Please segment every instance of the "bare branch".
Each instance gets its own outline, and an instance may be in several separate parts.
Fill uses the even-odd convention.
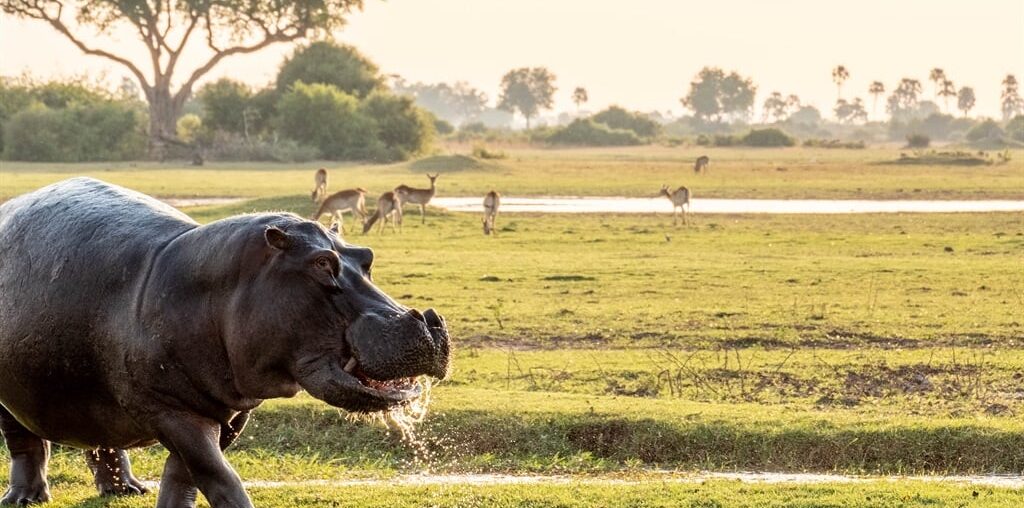
[[[281,42],[287,42],[296,40],[305,36],[305,30],[297,29],[292,33],[286,33],[282,31],[271,33],[267,33],[265,38],[261,41],[255,44],[248,46],[236,46],[218,51],[207,63],[195,70],[175,95],[175,101],[183,101],[191,92],[192,87],[196,81],[208,72],[222,60],[227,57],[234,55],[253,53],[273,44]]]

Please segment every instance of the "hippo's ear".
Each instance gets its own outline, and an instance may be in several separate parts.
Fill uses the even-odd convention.
[[[280,250],[286,250],[292,246],[292,240],[290,236],[279,228],[271,226],[266,229],[265,234],[266,243],[271,246]]]

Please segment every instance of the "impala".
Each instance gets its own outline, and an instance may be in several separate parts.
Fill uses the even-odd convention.
[[[694,167],[694,172],[697,173],[707,172],[709,165],[709,161],[710,161],[708,156],[701,156],[696,159]]]
[[[672,202],[673,208],[673,224],[678,226],[678,216],[675,208],[679,208],[684,220],[685,224],[689,225],[689,218],[690,200],[693,194],[686,186],[682,186],[670,193],[668,185],[663,185],[659,194],[666,197]]]
[[[404,184],[400,185],[393,190],[402,204],[412,204],[419,205],[421,213],[421,220],[425,225],[425,207],[431,200],[435,196],[436,190],[435,182],[439,175],[438,173],[432,176],[429,173],[425,175],[430,179],[430,185],[429,189],[412,188]]]
[[[358,218],[360,222],[365,224],[368,213],[365,207],[365,195],[367,191],[361,188],[357,188],[339,191],[329,196],[323,200],[317,210],[310,218],[311,220],[318,221],[323,214],[329,214],[339,225],[342,233],[344,233],[343,216],[344,212],[351,212],[354,219]]]
[[[381,223],[378,230],[378,234],[382,233],[385,223],[390,222],[394,233],[400,231],[402,220],[402,204],[400,199],[395,192],[389,191],[384,193],[378,198],[376,212],[364,223],[363,232],[365,235],[379,219]],[[396,222],[399,229],[396,232]]]
[[[493,190],[491,190],[485,197],[483,203],[484,210],[483,229],[485,235],[489,235],[494,231],[496,234],[495,225],[495,220],[497,216],[500,205],[501,198],[499,193]]]
[[[328,175],[325,168],[321,168],[316,171],[314,179],[315,183],[315,186],[311,194],[311,198],[314,203],[318,203],[326,196]]]

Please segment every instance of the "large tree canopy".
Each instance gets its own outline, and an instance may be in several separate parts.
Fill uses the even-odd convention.
[[[518,111],[525,117],[527,128],[530,128],[530,119],[542,110],[551,108],[553,104],[553,95],[556,90],[554,84],[556,77],[552,72],[543,67],[512,69],[502,77],[498,108],[510,112]]]
[[[720,123],[725,115],[735,119],[744,119],[748,118],[752,108],[757,88],[750,79],[741,76],[735,72],[727,74],[722,69],[705,67],[699,72],[695,81],[691,82],[689,93],[681,99],[682,104],[693,111],[695,116],[704,120],[712,120]]]
[[[149,104],[150,120],[150,140],[154,154],[159,154],[164,143],[175,140],[175,121],[197,81],[228,56],[255,52],[273,44],[301,39],[316,31],[327,31],[343,26],[345,15],[355,8],[361,8],[364,0],[277,0],[270,2],[249,0],[0,0],[0,8],[15,16],[44,21],[85,53],[105,58],[124,66],[138,80]],[[90,28],[99,33],[122,27],[130,27],[147,50],[149,57],[148,65],[130,60],[116,49],[105,48],[87,42],[82,33]],[[196,41],[206,47],[211,56],[196,68],[183,71],[183,79],[178,78],[180,56]],[[172,91],[172,80],[180,86]]]
[[[277,78],[277,90],[281,93],[287,92],[289,87],[299,80],[307,84],[317,83],[333,85],[342,91],[360,98],[365,97],[375,90],[384,89],[384,81],[377,66],[351,46],[338,44],[332,41],[317,41],[308,46],[297,49],[282,65]]]

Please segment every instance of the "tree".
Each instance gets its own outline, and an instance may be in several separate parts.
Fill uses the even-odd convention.
[[[1024,99],[1021,98],[1018,91],[1018,82],[1014,75],[1008,74],[1002,82],[1003,88],[1001,95],[1001,109],[1004,121],[1007,121],[1015,115],[1024,110]]]
[[[319,83],[333,85],[342,91],[359,98],[365,97],[375,90],[384,89],[384,81],[377,66],[351,46],[338,44],[331,41],[317,41],[307,46],[298,48],[293,53],[281,66],[276,82],[277,91],[284,94],[292,84],[299,81],[309,84]]]
[[[572,96],[572,100],[575,104],[577,109],[577,113],[579,113],[579,110],[582,103],[586,103],[589,99],[588,94],[586,89],[582,87],[576,87],[573,92]]]
[[[929,80],[933,82],[934,88],[934,99],[937,100],[939,95],[940,86],[942,82],[946,80],[946,76],[943,69],[939,68],[933,68],[929,74]]]
[[[841,98],[841,88],[843,84],[849,77],[849,73],[847,69],[843,65],[839,65],[832,70],[832,80],[836,83],[837,87],[837,100]]]
[[[727,75],[719,68],[704,67],[698,74],[695,81],[691,82],[688,94],[680,100],[683,105],[693,111],[696,117],[705,121],[721,122],[725,116],[730,116],[734,119],[748,118],[752,108],[756,91],[756,87],[750,79],[744,78],[734,71]]]
[[[887,100],[887,110],[893,118],[904,116],[913,112],[918,108],[918,97],[922,90],[921,84],[918,80],[909,78],[903,78],[900,83]]]
[[[885,91],[885,87],[883,83],[879,81],[875,81],[870,84],[868,92],[873,98],[872,114],[876,113],[877,109],[877,105],[878,99]]]
[[[513,113],[517,111],[525,117],[527,130],[530,128],[530,119],[542,110],[551,108],[553,104],[553,96],[556,89],[554,85],[556,76],[544,67],[524,68],[513,69],[502,77],[498,108]]]
[[[852,102],[848,102],[844,99],[839,99],[834,109],[834,112],[838,120],[842,123],[850,123],[858,121],[864,121],[867,117],[867,113],[860,98],[855,98]]]
[[[969,112],[975,105],[975,95],[973,88],[965,86],[961,88],[957,96],[958,98],[958,107],[963,113],[965,118],[968,116]]]
[[[176,121],[197,82],[225,58],[235,55],[253,53],[273,44],[299,40],[316,31],[329,31],[344,25],[344,17],[354,8],[361,8],[364,0],[279,0],[275,2],[240,2],[229,0],[185,0],[174,2],[159,0],[82,0],[65,2],[61,0],[0,0],[0,8],[13,16],[44,21],[85,53],[107,59],[124,67],[137,79],[149,105],[149,129],[150,155],[160,157],[167,142],[179,143],[176,136]],[[146,73],[142,62],[134,62],[117,50],[109,50],[87,44],[78,33],[90,27],[99,32],[110,32],[124,25],[132,28],[145,48],[152,70]],[[202,64],[181,76],[178,67],[180,55],[197,39],[204,42],[212,55]],[[182,83],[172,91],[172,82]]]
[[[480,115],[486,109],[487,95],[464,82],[428,84],[419,82],[409,83],[399,76],[395,76],[393,81],[392,88],[396,94],[412,96],[418,105],[443,119],[455,124],[461,124]]]
[[[785,100],[780,92],[772,92],[764,102],[763,107],[763,121],[766,121],[769,116],[773,117],[777,123],[786,118],[790,104]]]
[[[957,96],[957,90],[953,82],[948,79],[944,79],[938,92],[938,95],[944,98],[944,103],[946,108],[946,112],[949,113],[949,98]]]

